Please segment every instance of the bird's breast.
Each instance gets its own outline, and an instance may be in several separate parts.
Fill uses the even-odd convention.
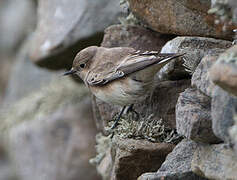
[[[134,80],[129,77],[125,77],[108,83],[104,85],[100,86],[90,86],[90,89],[93,94],[98,98],[103,101],[114,104],[123,105],[121,106],[132,104],[136,101],[139,101],[140,99],[144,99],[145,95],[146,95],[149,88],[148,86],[147,88],[143,82],[139,82]]]

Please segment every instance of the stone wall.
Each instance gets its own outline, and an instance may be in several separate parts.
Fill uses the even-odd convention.
[[[131,0],[116,1],[104,0],[91,1],[81,0],[38,0],[37,2],[25,0],[18,4],[18,9],[14,6],[15,0],[3,0],[1,8],[0,29],[1,85],[0,101],[0,180],[72,180],[83,179],[94,180],[98,179],[111,180],[160,180],[165,179],[170,180],[237,179],[237,45],[235,45],[235,34],[233,30],[236,29],[237,6],[235,1],[207,0],[145,0],[141,1]],[[154,89],[143,102],[138,102],[133,106],[140,116],[132,112],[125,113],[114,130],[109,129],[122,107],[106,103],[94,97],[78,77],[62,77],[64,70],[70,68],[75,54],[89,45],[95,45],[109,48],[114,47],[132,47],[138,50],[159,51],[163,53],[186,53],[181,59],[171,61],[156,75]]]

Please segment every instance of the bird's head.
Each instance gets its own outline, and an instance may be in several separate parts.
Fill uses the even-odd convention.
[[[96,46],[91,46],[82,50],[75,56],[71,70],[68,71],[63,74],[66,75],[74,74],[78,75],[80,78],[84,79],[89,69],[92,62],[93,58],[95,55],[97,51],[98,47]]]

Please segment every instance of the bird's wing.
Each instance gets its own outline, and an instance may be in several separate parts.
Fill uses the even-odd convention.
[[[171,53],[169,54],[160,54],[154,51],[148,52],[142,52],[137,51],[136,53],[130,54],[122,59],[121,60],[118,64],[113,64],[112,62],[108,62],[100,65],[93,69],[92,69],[87,78],[87,83],[90,85],[103,85],[114,80],[121,78],[127,75],[137,71],[142,70],[152,65],[156,64],[160,64],[162,65],[177,57],[184,55],[182,54]]]

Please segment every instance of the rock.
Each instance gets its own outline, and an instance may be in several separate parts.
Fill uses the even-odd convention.
[[[234,145],[235,154],[237,155],[237,114],[235,111],[234,118],[234,125],[233,126],[229,128],[229,136],[230,134],[231,141]]]
[[[156,86],[151,96],[148,96],[144,102],[139,102],[135,104],[134,108],[140,115],[139,121],[131,120],[131,122],[126,120],[126,115],[124,115],[125,120],[120,122],[121,126],[125,125],[127,126],[129,122],[131,123],[130,125],[135,127],[137,124],[137,126],[144,121],[145,124],[153,121],[156,122],[161,119],[165,126],[171,128],[175,129],[176,125],[175,118],[175,106],[180,93],[184,91],[190,84],[190,80],[181,80],[179,81],[170,81],[162,82]],[[99,99],[93,99],[93,107],[95,114],[96,119],[97,117],[97,122],[100,122],[98,126],[101,127],[104,132],[106,127],[110,126],[111,122],[119,111],[120,111],[120,107],[100,101]]]
[[[199,91],[195,89],[191,88],[187,88],[184,92],[180,94],[176,107],[176,124],[177,132],[182,135],[189,139],[196,141],[194,142],[211,143],[217,143],[221,141],[221,140],[217,138],[214,134],[212,130],[211,105],[211,98],[203,94]]]
[[[172,40],[166,43],[164,47],[162,48],[161,53],[187,53],[182,57],[183,61],[174,61],[164,66],[159,74],[160,79],[169,79],[173,80],[182,79],[189,77],[193,73],[203,57],[209,54],[210,55],[214,55],[218,54],[222,52],[227,48],[231,46],[231,42],[229,41],[213,39],[214,38],[194,37],[177,37]]]
[[[12,162],[16,168],[17,175],[22,179],[31,180],[33,176],[35,180],[50,179],[64,180],[67,179],[99,179],[95,169],[89,163],[89,159],[95,154],[94,149],[95,141],[94,141],[96,132],[92,116],[91,108],[91,104],[88,96],[89,92],[83,85],[79,85],[68,78],[64,78],[55,80],[49,85],[17,102],[13,107],[4,111],[3,117],[0,117],[1,123],[0,128],[2,133],[6,135]]]
[[[165,44],[165,43],[173,38],[173,36],[167,35],[163,35],[159,33],[144,28],[140,26],[133,26],[129,25],[125,26],[121,25],[113,25],[105,29],[105,34],[101,46],[106,47],[132,47],[138,50],[150,51],[154,50],[156,51],[160,51],[161,49]]]
[[[147,0],[140,2],[133,0],[128,0],[131,10],[135,16],[139,19],[146,25],[155,31],[167,34],[174,34],[179,35],[194,36],[213,37],[223,39],[231,39],[233,35],[233,31],[232,30],[236,27],[231,26],[225,31],[220,31],[220,25],[215,25],[214,20],[214,16],[207,13],[210,7],[211,3],[210,1],[205,1],[199,0],[189,1],[183,0],[178,3],[174,0]]]
[[[237,97],[232,96],[222,89],[220,87],[216,86],[214,90],[213,90],[211,106],[212,124],[212,128],[215,135],[227,143],[231,143],[231,140],[228,131],[230,127],[234,124],[234,113],[237,112]]]
[[[160,169],[155,173],[146,173],[141,175],[138,179],[141,180],[164,180],[162,179],[169,180],[179,179],[192,180],[205,180],[206,178],[199,177],[199,176],[193,173],[191,167],[191,163],[193,156],[194,153],[197,147],[197,143],[190,141],[184,140],[178,144],[173,150],[166,158],[165,162],[161,165]]]
[[[192,86],[196,88],[206,95],[210,97],[212,97],[212,93],[215,86],[215,84],[211,81],[209,73],[209,71],[212,65],[216,62],[217,56],[208,55],[203,58],[197,67],[192,76],[191,82]]]
[[[229,49],[224,53],[220,55],[217,61],[212,67],[210,70],[210,77],[213,82],[218,85],[225,90],[231,93],[236,96],[237,96],[237,44]]]
[[[221,180],[226,179],[231,180],[235,180],[237,176],[237,159],[235,155],[231,149],[226,148],[226,145],[222,144],[218,144],[220,145],[199,145],[196,150],[193,157],[192,164],[192,169],[195,173],[200,175],[209,179]]]
[[[36,91],[42,87],[44,87],[48,85],[52,80],[52,79],[59,78],[63,73],[64,72],[49,71],[45,69],[40,68],[34,65],[30,60],[28,56],[28,50],[31,44],[30,43],[30,38],[28,38],[24,43],[20,49],[16,57],[15,62],[13,65],[9,74],[10,78],[9,78],[7,87],[6,88],[6,92],[4,97],[3,104],[4,106],[8,106],[19,100],[24,97],[33,92]]]
[[[124,139],[114,138],[112,146],[112,159],[114,159],[114,164],[112,172],[111,179],[121,180],[125,179],[130,180],[134,180],[142,174],[148,171],[156,171],[161,165],[165,159],[165,158],[173,149],[174,145],[165,143],[153,143],[146,141],[142,140]]]
[[[98,45],[102,40],[104,28],[111,24],[116,23],[117,19],[120,14],[120,9],[118,1],[103,0],[99,1],[73,0],[63,1],[65,0],[58,0],[48,1],[40,0],[38,3],[38,21],[36,30],[30,51],[30,58],[38,65],[52,69],[71,67],[72,62],[74,57],[79,50],[91,45]]]
[[[14,0],[1,0],[0,13],[0,54],[6,54],[10,55],[12,54],[14,55],[16,50],[28,33],[32,32],[33,31],[35,27],[36,17],[36,8],[35,3],[31,0],[20,0],[22,1]]]

